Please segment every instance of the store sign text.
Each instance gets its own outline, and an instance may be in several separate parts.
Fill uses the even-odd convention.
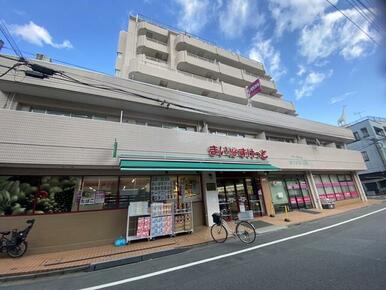
[[[214,157],[219,157],[226,156],[230,158],[237,158],[235,157],[243,158],[258,159],[265,160],[268,158],[267,151],[263,150],[258,151],[253,149],[238,148],[234,147],[220,146],[213,145],[208,148],[208,152],[209,156]]]

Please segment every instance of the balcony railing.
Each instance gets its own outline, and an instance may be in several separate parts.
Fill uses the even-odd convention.
[[[167,46],[167,43],[161,41],[153,38],[148,37],[147,35],[146,38],[146,39],[153,42],[166,46]]]
[[[146,55],[146,57],[145,55],[146,59],[160,63],[165,64],[167,64],[167,60],[165,60],[161,59]]]
[[[180,70],[178,70],[178,72],[191,77],[202,80],[207,81],[213,83],[220,83],[218,82],[220,81],[216,80],[209,78],[197,75],[190,73],[185,72]]]
[[[192,57],[196,58],[212,63],[217,63],[217,61],[215,60],[210,59],[196,55],[190,52],[187,52],[187,55]]]

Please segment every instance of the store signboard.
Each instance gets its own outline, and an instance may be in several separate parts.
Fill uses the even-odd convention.
[[[247,92],[247,94],[248,98],[250,98],[257,94],[261,92],[261,86],[260,81],[261,80],[257,79],[246,88]]]
[[[244,158],[255,159],[266,160],[268,157],[267,151],[262,149],[258,151],[250,148],[238,148],[234,147],[224,146],[211,145],[208,149],[208,153],[210,157],[222,157],[237,158],[235,157]]]

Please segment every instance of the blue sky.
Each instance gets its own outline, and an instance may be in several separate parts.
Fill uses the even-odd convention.
[[[119,31],[127,29],[128,14],[141,14],[158,22],[199,36],[227,49],[261,61],[265,64],[266,70],[274,77],[279,91],[283,93],[285,99],[294,102],[300,117],[328,123],[335,124],[341,113],[342,107],[346,106],[347,122],[353,121],[361,116],[370,115],[386,117],[386,58],[384,44],[377,46],[325,0],[268,0],[264,1],[242,0],[189,0],[103,1],[99,0],[33,1],[22,1],[0,0],[0,19],[4,20],[21,50],[26,52],[26,57],[32,57],[28,53],[43,53],[57,60],[113,75],[115,58]],[[370,23],[347,1],[330,0],[372,37],[377,43],[382,41],[375,25]],[[370,19],[379,12],[376,7],[369,5],[371,12],[359,6],[359,10]],[[2,52],[11,53],[7,44]],[[375,2],[362,0],[365,5]]]

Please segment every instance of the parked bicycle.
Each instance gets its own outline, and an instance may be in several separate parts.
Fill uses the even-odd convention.
[[[28,220],[25,222],[29,225],[23,230],[19,231],[16,229],[9,231],[0,232],[1,236],[0,241],[0,252],[7,252],[8,256],[13,258],[17,258],[23,256],[27,250],[28,244],[26,240],[29,232],[31,229],[35,221],[33,218],[32,220]],[[7,239],[8,234],[11,236]]]
[[[228,233],[231,233],[235,237],[239,238],[243,243],[249,244],[254,242],[256,238],[256,231],[254,226],[250,222],[246,221],[237,221],[235,231],[231,229],[228,223],[223,217],[221,213],[214,213],[212,216],[214,224],[211,228],[211,235],[214,241],[221,243],[225,242],[228,237]]]

